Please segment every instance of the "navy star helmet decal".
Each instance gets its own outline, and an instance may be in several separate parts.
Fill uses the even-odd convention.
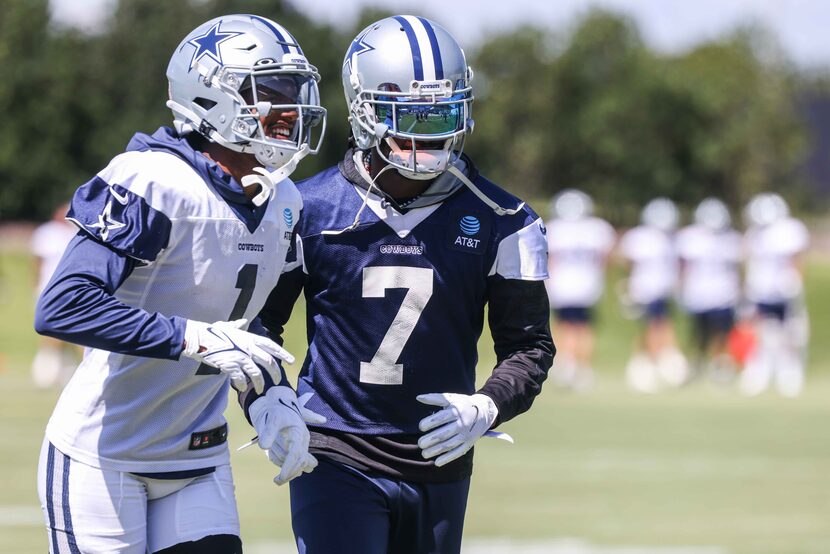
[[[238,32],[222,32],[220,29],[221,21],[219,21],[202,35],[195,37],[186,43],[196,47],[189,67],[192,68],[203,56],[208,56],[221,65],[222,59],[220,47],[221,43],[244,33]]]
[[[350,74],[352,69],[351,64],[353,55],[355,56],[374,50],[374,47],[363,41],[369,30],[356,37],[352,42],[345,58],[344,67],[348,67]]]

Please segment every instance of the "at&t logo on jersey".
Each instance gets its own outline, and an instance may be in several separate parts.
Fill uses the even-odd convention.
[[[478,219],[473,216],[464,216],[459,223],[459,227],[463,235],[456,236],[455,244],[458,245],[476,248],[480,242],[480,239],[472,238],[474,236],[480,231],[481,225]]]
[[[287,230],[285,230],[283,236],[283,240],[294,242],[290,239],[292,239],[292,228],[294,224],[294,220],[293,211],[289,208],[284,208],[282,213],[284,222],[286,226]]]
[[[489,234],[489,227],[484,219],[470,214],[466,214],[455,220],[458,224],[452,228],[450,233],[451,247],[457,250],[478,254],[482,253],[486,244]]]

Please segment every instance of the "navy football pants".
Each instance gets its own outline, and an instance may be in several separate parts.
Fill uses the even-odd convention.
[[[458,554],[460,550],[464,517],[470,482],[469,478],[454,483],[414,483],[381,476],[375,473],[366,472],[320,457],[318,468],[289,482],[293,529],[300,554]]]

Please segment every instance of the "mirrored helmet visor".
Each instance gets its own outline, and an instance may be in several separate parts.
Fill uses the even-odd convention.
[[[388,126],[393,132],[411,135],[442,136],[450,135],[463,129],[465,116],[465,103],[462,96],[458,95],[445,101],[433,102],[425,102],[421,100],[411,100],[404,98],[397,98],[381,97],[375,106],[378,120]]]

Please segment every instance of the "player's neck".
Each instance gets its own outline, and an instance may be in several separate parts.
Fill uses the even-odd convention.
[[[214,162],[226,173],[232,176],[241,186],[242,178],[253,173],[253,168],[261,166],[253,155],[247,154],[243,154],[230,150],[215,143],[206,143],[202,150],[202,154]],[[260,190],[259,184],[242,188],[247,199],[252,199]]]

